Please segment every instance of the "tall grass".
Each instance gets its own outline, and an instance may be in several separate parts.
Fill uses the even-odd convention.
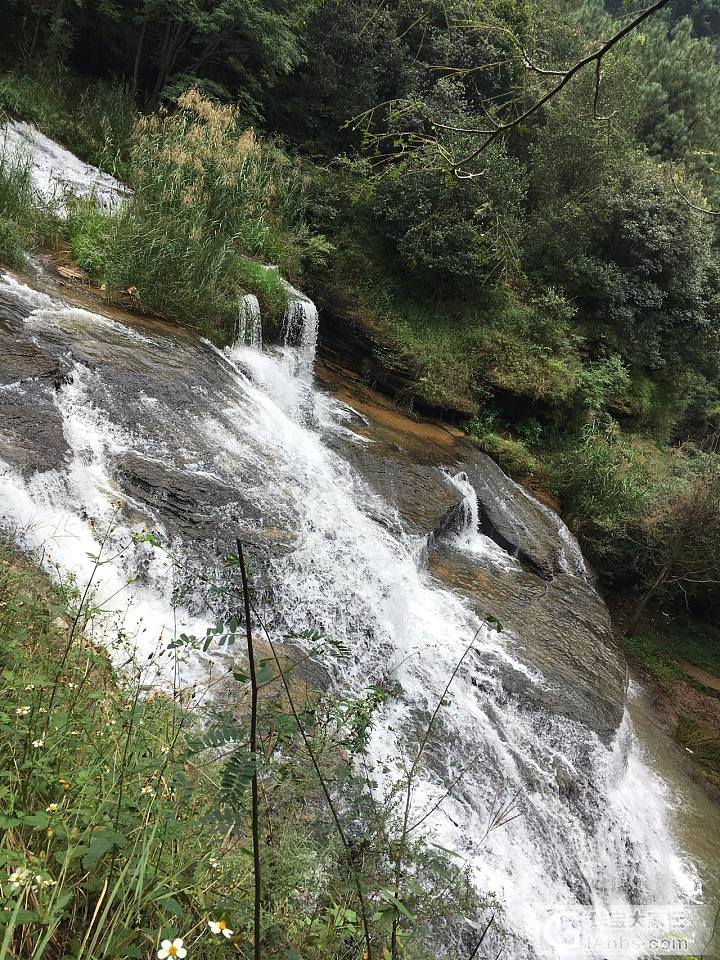
[[[45,134],[61,143],[84,160],[105,169],[122,180],[128,175],[127,161],[131,135],[137,116],[137,108],[129,91],[124,85],[105,81],[90,83],[78,77],[60,64],[31,73],[12,71],[0,75],[0,119],[4,113],[35,124]]]
[[[62,230],[52,204],[37,196],[33,189],[30,164],[29,160],[12,155],[7,151],[0,133],[0,262],[17,269],[22,269],[26,262],[26,251],[41,244],[57,240]]]
[[[180,98],[177,110],[141,119],[135,127],[131,157],[132,198],[114,221],[105,256],[105,280],[110,290],[130,290],[142,308],[188,323],[214,336],[234,330],[241,293],[255,292],[265,310],[276,316],[284,310],[288,298],[276,272],[265,269],[262,264],[274,264],[285,276],[296,277],[307,258],[317,261],[325,249],[321,238],[313,237],[302,219],[307,204],[304,181],[298,170],[274,147],[260,144],[251,130],[243,129],[233,107],[216,105],[192,89]]]

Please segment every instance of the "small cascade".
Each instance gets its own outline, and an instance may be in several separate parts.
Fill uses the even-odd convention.
[[[131,190],[110,175],[83,161],[57,143],[45,136],[33,125],[20,121],[13,120],[0,125],[0,154],[19,162],[28,161],[33,189],[44,200],[57,203],[60,215],[67,212],[66,200],[68,195],[85,198],[92,197],[105,209],[118,209],[131,195]]]
[[[262,324],[260,307],[258,299],[254,294],[246,294],[240,302],[235,342],[232,346],[246,346],[258,351],[262,351]]]
[[[318,336],[318,311],[316,305],[308,298],[288,284],[289,303],[285,314],[283,330],[283,342],[285,347],[295,347],[298,351],[298,372],[307,374],[311,372],[314,363]]]
[[[450,523],[444,532],[452,534],[450,540],[454,546],[466,553],[475,555],[503,567],[508,568],[517,566],[517,561],[492,539],[481,532],[478,499],[476,491],[465,472],[461,472],[454,474],[446,474],[450,482],[461,493],[462,499],[450,519]]]

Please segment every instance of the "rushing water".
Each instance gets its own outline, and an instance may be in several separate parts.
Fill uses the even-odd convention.
[[[503,956],[510,958],[568,956],[546,933],[546,911],[559,905],[664,904],[693,900],[700,895],[698,878],[672,838],[665,786],[641,758],[627,711],[609,740],[567,712],[531,707],[505,683],[510,674],[539,691],[550,682],[512,630],[497,632],[466,597],[429,573],[425,537],[399,514],[397,505],[356,467],[356,452],[373,446],[350,408],[315,387],[312,374],[318,314],[309,300],[297,294],[288,312],[284,346],[261,352],[255,304],[245,303],[237,345],[223,351],[159,325],[139,325],[72,306],[6,278],[0,283],[0,319],[35,368],[5,380],[0,397],[0,519],[28,549],[41,553],[48,568],[87,583],[99,552],[109,560],[95,572],[96,600],[110,612],[107,637],[121,625],[126,645],[163,663],[159,653],[179,631],[203,633],[210,616],[163,552],[131,538],[147,526],[199,565],[207,562],[224,530],[280,536],[287,548],[269,553],[264,567],[273,584],[272,625],[279,630],[313,628],[339,639],[353,652],[349,659],[326,663],[329,676],[341,687],[361,694],[373,682],[392,680],[396,693],[382,709],[371,733],[370,754],[383,792],[417,744],[417,727],[433,710],[452,671],[476,638],[451,688],[451,703],[416,786],[413,819],[423,816],[456,780],[457,785],[425,822],[435,840],[467,861],[480,891],[498,895],[512,939]],[[468,569],[515,577],[521,562],[478,530],[477,501],[468,477],[447,465],[465,514],[450,546]],[[550,512],[567,568],[562,575],[589,586],[577,546],[560,520]],[[507,801],[519,816],[506,826],[487,832],[494,812]],[[584,947],[573,957],[605,955]]]

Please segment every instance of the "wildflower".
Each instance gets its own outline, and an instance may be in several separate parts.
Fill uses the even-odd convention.
[[[35,690],[35,684],[31,683],[30,683],[25,686],[25,691],[29,692]]]
[[[17,708],[15,712],[17,717],[25,717],[31,712],[31,708],[28,706],[21,706]]]
[[[149,795],[151,796],[155,794],[154,788],[150,785],[144,785],[141,789],[141,795]]]
[[[44,740],[42,739],[37,739],[32,742],[32,747],[38,749],[38,748],[42,748],[44,745]]]
[[[17,868],[10,876],[10,888],[14,891],[19,889],[23,886],[26,885],[30,877],[30,871],[26,868]]]
[[[73,690],[78,688],[78,684],[74,682],[68,682],[67,685],[68,689],[69,689]]]
[[[58,803],[53,802],[49,804],[46,808],[46,812],[50,813],[54,813],[58,811],[60,806]]]
[[[208,924],[211,931],[214,935],[222,934],[226,939],[230,939],[233,935],[234,931],[230,929],[224,920],[217,921],[209,920]]]
[[[69,735],[72,736],[79,736],[81,735],[81,731],[76,729],[74,730],[69,731]]]
[[[219,868],[219,861],[215,858],[210,858],[208,862],[211,869],[215,870]]]
[[[57,881],[51,878],[41,879],[40,885],[41,888],[48,888],[56,885]]]
[[[47,714],[47,708],[41,707],[40,707],[38,711],[39,714]]]
[[[184,947],[184,942],[181,938],[177,938],[172,941],[164,939],[161,943],[161,948],[157,954],[158,960],[166,960],[171,957],[176,957],[182,960],[187,956],[187,951]]]

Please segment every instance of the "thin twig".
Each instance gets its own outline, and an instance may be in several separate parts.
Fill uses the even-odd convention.
[[[353,860],[352,849],[341,822],[335,805],[313,749],[296,708],[284,670],[282,666],[273,641],[262,618],[256,608],[249,604],[264,634],[269,646],[286,694],[287,700],[315,773],[317,777],[342,844],[348,856],[348,860],[357,894],[362,922],[366,949],[366,960],[373,960],[372,944],[367,907],[359,874]]]
[[[257,730],[258,690],[252,634],[250,593],[242,543],[239,536],[236,540],[242,583],[248,656],[248,663],[251,686],[250,749],[253,766],[253,774],[251,784],[251,808],[254,882],[254,959],[261,960],[261,895],[262,889],[260,851],[258,782],[257,763]]]

